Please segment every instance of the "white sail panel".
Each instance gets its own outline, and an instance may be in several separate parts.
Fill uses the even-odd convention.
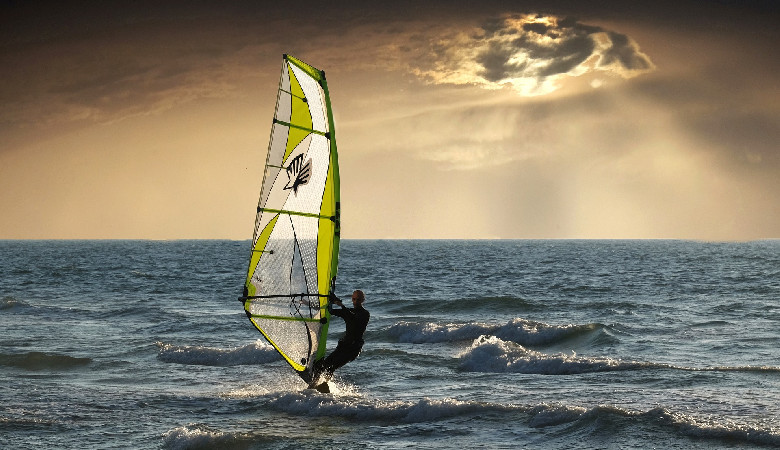
[[[313,124],[313,129],[324,132],[328,132],[328,124],[326,112],[325,97],[322,88],[318,82],[305,74],[302,70],[295,66],[291,66],[292,70],[299,81],[302,89],[309,101],[309,109]]]

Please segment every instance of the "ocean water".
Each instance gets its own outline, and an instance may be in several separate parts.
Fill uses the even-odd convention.
[[[330,395],[309,390],[246,319],[239,301],[250,243],[231,241],[0,241],[0,448],[265,449],[336,448],[735,448],[780,447],[780,241],[717,243],[680,241],[354,241],[342,241],[337,293],[344,298],[357,288],[365,290],[371,319],[362,356],[337,372]],[[331,326],[331,348],[344,329],[339,320]]]

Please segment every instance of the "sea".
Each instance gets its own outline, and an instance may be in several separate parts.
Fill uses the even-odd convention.
[[[240,300],[250,252],[250,241],[206,240],[89,240],[0,241],[0,449],[292,449],[613,448],[617,449],[678,448],[780,448],[780,241],[710,242],[675,240],[342,240],[336,294],[347,300],[354,289],[363,289],[371,318],[360,358],[337,371],[329,395],[309,389],[246,318]],[[330,349],[345,329],[339,319],[331,324]]]

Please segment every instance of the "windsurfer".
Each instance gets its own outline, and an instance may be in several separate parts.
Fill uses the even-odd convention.
[[[346,308],[338,297],[333,296],[328,306],[331,315],[341,317],[345,322],[346,328],[345,335],[340,339],[336,348],[331,354],[315,363],[315,380],[323,373],[326,380],[331,378],[335,370],[356,359],[364,344],[363,336],[370,318],[370,314],[363,306],[365,295],[362,290],[355,290],[352,294],[353,308]],[[333,307],[334,303],[342,308],[338,309]]]

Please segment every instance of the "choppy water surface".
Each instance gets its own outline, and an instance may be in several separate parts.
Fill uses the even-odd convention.
[[[0,447],[7,448],[290,448],[393,448],[512,447],[719,448],[780,447],[780,242],[710,243],[683,241],[342,241],[338,294],[347,297],[355,287],[364,289],[372,316],[362,356],[338,372],[332,395],[310,392],[247,320],[239,300],[250,243],[221,241],[0,241]],[[333,322],[331,348],[344,326]]]

